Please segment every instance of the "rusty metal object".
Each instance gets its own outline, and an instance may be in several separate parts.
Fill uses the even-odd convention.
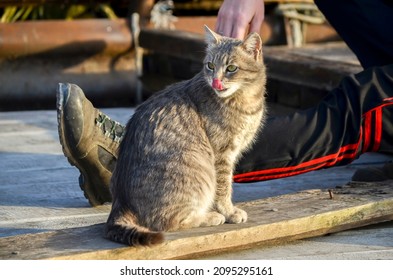
[[[327,23],[315,25],[316,24],[309,24],[307,27],[307,31],[304,35],[304,39],[306,43],[319,43],[323,42],[340,41],[342,40],[340,36],[337,33],[330,25],[330,24],[326,22]]]
[[[111,3],[116,3],[116,5],[123,5],[121,6],[127,5],[131,1],[127,0],[1,0],[0,3],[0,7],[11,6],[23,6],[30,5],[51,4],[89,4],[106,3],[110,2]]]
[[[148,24],[150,17],[150,12],[155,2],[154,0],[132,0],[134,1],[130,1],[130,13],[138,13],[140,16],[140,22],[141,26],[145,26]]]
[[[114,106],[132,104],[135,97],[135,89],[136,79],[131,34],[128,20],[101,20],[49,21],[33,21],[8,24],[0,24],[0,110],[16,109],[53,108],[55,104],[55,94],[58,82],[71,82],[80,85],[88,96],[96,105],[107,106]]]
[[[63,54],[90,53],[94,49],[98,52],[109,54],[116,54],[125,52],[131,49],[132,43],[129,21],[124,19],[113,20],[101,19],[88,19],[84,20],[65,21],[61,20],[30,21],[13,23],[0,23],[0,57],[16,57],[36,54],[50,51],[53,54]]]
[[[174,31],[170,30],[142,29],[141,31],[139,40],[140,46],[148,50],[156,52],[163,54],[181,58],[201,62],[204,56],[205,43],[201,34],[187,32],[178,30]]]

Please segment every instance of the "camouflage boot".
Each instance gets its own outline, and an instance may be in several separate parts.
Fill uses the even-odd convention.
[[[82,90],[77,86],[73,84],[59,84],[57,95],[57,112],[59,136],[64,153],[71,165],[75,166],[80,170],[79,184],[85,196],[93,207],[111,201],[111,196],[109,188],[109,183],[117,158],[117,150],[124,131],[124,127],[112,120],[100,111],[93,107],[92,103],[86,98]]]

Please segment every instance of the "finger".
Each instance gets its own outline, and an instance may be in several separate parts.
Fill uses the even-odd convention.
[[[249,32],[252,33],[250,32],[255,32],[260,33],[262,24],[264,19],[264,17],[258,17],[260,18],[254,17],[252,21],[250,23],[250,28]]]
[[[241,40],[244,39],[246,32],[247,27],[239,24],[234,26],[231,32],[231,36],[232,38],[241,39]]]
[[[223,20],[218,21],[216,25],[216,29],[215,29],[217,33],[223,36],[232,37],[232,30],[233,26],[231,21],[226,21],[225,19]]]
[[[217,21],[216,22],[214,31],[218,33],[220,32],[220,28],[222,28],[222,20],[220,16],[220,14],[217,18]]]

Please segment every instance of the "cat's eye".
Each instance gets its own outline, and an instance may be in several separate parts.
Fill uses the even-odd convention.
[[[207,65],[206,65],[209,70],[214,70],[215,69],[215,65],[211,62],[208,62]]]
[[[228,67],[227,65],[226,71],[232,73],[238,70],[238,67],[234,65],[229,65]]]

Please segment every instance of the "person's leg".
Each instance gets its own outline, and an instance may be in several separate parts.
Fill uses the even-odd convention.
[[[371,151],[392,152],[389,142],[393,144],[391,137],[393,130],[391,122],[391,99],[393,95],[393,75],[392,71],[393,57],[393,31],[386,26],[393,26],[393,5],[390,1],[378,0],[316,0],[315,2],[327,19],[357,56],[364,68],[391,64],[389,66],[374,68],[347,78],[315,108],[282,117],[269,119],[252,150],[244,156],[238,166],[234,181],[241,182],[247,182],[285,177],[331,166],[347,164],[364,152]]]
[[[325,16],[329,22],[346,43],[357,56],[362,65],[365,69],[370,67],[387,65],[393,63],[393,27],[393,1],[389,0],[315,0],[315,3]]]
[[[387,27],[393,25],[393,2],[389,0],[327,0],[316,0],[315,2],[348,45],[355,53],[364,68],[375,66],[385,65],[393,63],[393,30]],[[382,168],[376,167],[372,167],[362,168],[356,171],[352,178],[355,181],[380,181],[388,179],[393,179],[393,162],[388,162]],[[348,21],[348,14],[350,17]]]
[[[244,155],[237,167],[234,178],[236,182],[249,182],[266,180],[292,176],[310,171],[333,166],[348,164],[361,154],[368,151],[393,152],[393,64],[387,66],[371,68],[360,73],[343,79],[340,85],[329,94],[318,106],[286,116],[269,118],[265,126],[261,131],[252,149]]]

